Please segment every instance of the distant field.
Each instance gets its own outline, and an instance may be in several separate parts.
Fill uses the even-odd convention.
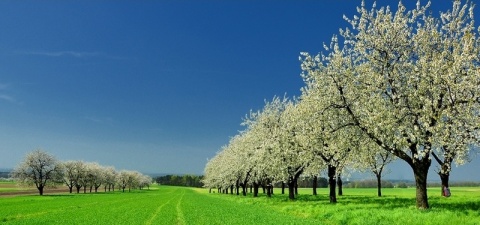
[[[204,189],[161,186],[156,186],[148,190],[137,190],[130,193],[115,192],[92,194],[49,194],[45,196],[31,195],[24,195],[5,197],[0,196],[0,224],[436,224],[480,224],[480,188],[452,188],[452,198],[439,197],[438,188],[429,190],[431,209],[426,211],[415,210],[414,189],[384,189],[384,197],[380,198],[376,197],[376,189],[344,189],[345,196],[339,196],[337,205],[328,203],[327,189],[319,189],[319,195],[312,197],[310,189],[301,189],[298,199],[292,202],[287,200],[287,196],[279,194],[279,188],[271,199],[263,195],[258,198],[211,193]],[[0,187],[5,185],[0,182]]]

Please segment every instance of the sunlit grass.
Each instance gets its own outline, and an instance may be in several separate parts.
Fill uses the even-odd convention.
[[[415,208],[415,192],[414,188],[402,189],[384,189],[384,197],[376,197],[376,189],[344,189],[344,196],[338,196],[338,204],[329,204],[328,189],[318,189],[318,196],[313,196],[310,189],[300,189],[300,194],[295,201],[289,201],[287,195],[280,195],[280,189],[275,189],[273,197],[269,198],[262,194],[254,199],[251,194],[247,196],[213,193],[208,193],[207,189],[155,186],[148,190],[136,190],[129,193],[113,192],[90,194],[48,194],[44,196],[32,195],[0,198],[0,224],[7,224],[437,224],[479,224],[480,212],[480,188],[452,188],[453,197],[445,198],[440,196],[438,188],[429,189],[430,210],[419,210]]]

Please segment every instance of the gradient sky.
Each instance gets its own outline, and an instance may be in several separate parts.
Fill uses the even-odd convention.
[[[303,85],[298,57],[301,51],[316,53],[322,50],[323,42],[329,42],[332,35],[348,25],[342,18],[344,14],[352,18],[360,1],[333,0],[323,1],[192,1],[0,1],[0,168],[13,168],[28,151],[41,148],[62,160],[74,160],[96,161],[103,165],[111,165],[119,169],[136,170],[147,173],[186,173],[201,174],[207,159],[213,157],[241,128],[241,120],[250,109],[258,110],[269,99],[276,95],[298,96]],[[410,178],[411,170],[401,163],[406,172],[402,176],[401,169],[392,171],[391,176]],[[434,2],[433,13],[450,6],[451,1]],[[478,171],[480,162],[477,160],[458,171]],[[398,1],[378,1],[377,5],[391,4],[396,7]],[[480,180],[479,175],[469,175],[465,179]]]

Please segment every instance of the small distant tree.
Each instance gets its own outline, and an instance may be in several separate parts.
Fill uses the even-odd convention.
[[[35,185],[38,190],[40,195],[43,195],[44,189],[47,185],[55,185],[62,182],[63,171],[61,163],[54,156],[47,153],[42,150],[38,149],[27,154],[22,162],[12,171],[11,176],[21,183],[29,185]]]

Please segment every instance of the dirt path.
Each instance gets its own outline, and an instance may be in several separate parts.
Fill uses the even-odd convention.
[[[20,190],[4,192],[0,192],[0,198],[5,197],[13,197],[23,195],[38,195],[39,193],[37,189],[33,188],[25,190]],[[67,193],[69,192],[68,188],[62,187],[58,188],[53,188],[45,189],[44,191],[44,195],[53,194],[63,193]]]

